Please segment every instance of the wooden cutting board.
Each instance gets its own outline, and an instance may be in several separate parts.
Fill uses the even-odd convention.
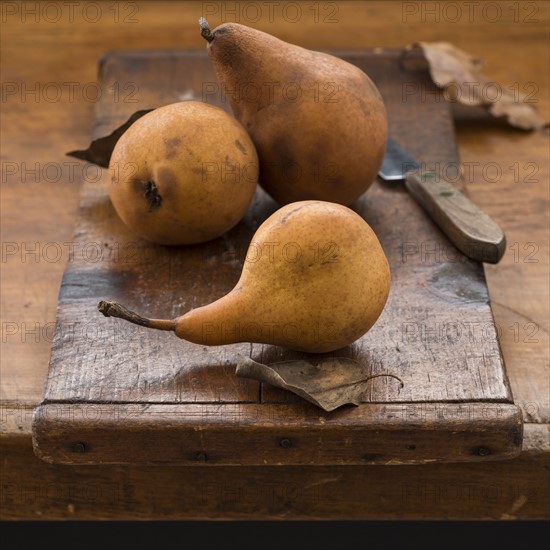
[[[499,347],[482,265],[471,261],[455,249],[400,184],[377,182],[352,206],[377,232],[392,269],[392,288],[386,308],[374,328],[353,345],[329,355],[356,359],[375,373],[389,372],[403,379],[403,388],[392,378],[373,379],[360,406],[345,406],[328,414],[293,394],[234,375],[239,353],[266,364],[301,357],[316,363],[320,357],[286,351],[277,347],[247,343],[211,348],[185,342],[168,333],[146,330],[115,319],[106,319],[96,310],[99,299],[115,300],[152,317],[171,318],[221,297],[237,283],[251,236],[264,219],[278,208],[259,188],[244,220],[227,235],[206,244],[182,247],[155,246],[137,238],[123,226],[113,209],[106,191],[107,169],[100,173],[90,164],[83,186],[71,257],[66,268],[59,295],[56,332],[42,402],[33,415],[33,441],[36,454],[46,461],[64,463],[127,463],[152,462],[223,465],[304,464],[394,464],[505,459],[518,455],[522,441],[522,421],[519,409],[514,405]],[[103,93],[97,105],[93,137],[106,136],[136,111],[191,98],[207,101],[229,110],[205,51],[132,51],[108,53],[100,62],[99,79]],[[450,108],[432,82],[424,63],[399,50],[333,52],[366,71],[377,84],[387,104],[392,137],[430,167],[452,173],[459,165]]]

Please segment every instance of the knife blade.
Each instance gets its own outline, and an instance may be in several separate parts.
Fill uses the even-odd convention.
[[[498,263],[504,254],[506,247],[506,238],[500,226],[489,216],[467,198],[465,194],[435,171],[426,169],[393,139],[389,138],[383,163],[379,171],[379,176],[386,181],[403,181],[409,192],[457,248],[464,254],[473,260],[489,263]]]

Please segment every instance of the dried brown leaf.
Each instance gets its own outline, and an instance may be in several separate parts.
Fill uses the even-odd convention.
[[[467,106],[481,106],[496,118],[504,117],[510,125],[525,130],[541,129],[548,126],[548,122],[542,119],[534,106],[523,101],[525,98],[504,87],[497,84],[480,73],[481,61],[467,53],[446,42],[421,42],[416,46],[421,48],[428,63],[431,77],[435,84],[447,91],[450,99]]]
[[[135,112],[126,122],[117,128],[109,135],[93,140],[87,149],[68,152],[67,155],[92,163],[102,167],[108,168],[112,152],[117,142],[126,130],[137,120],[154,109],[147,109]]]
[[[373,378],[390,376],[400,381],[402,388],[404,383],[397,377],[390,374],[378,374],[374,375],[367,373],[365,367],[352,359],[335,357],[324,359],[317,366],[302,360],[280,362],[269,365],[265,365],[240,355],[236,369],[236,376],[255,379],[292,392],[328,412],[346,404],[360,405],[368,383]]]
[[[540,129],[547,127],[549,124],[542,119],[534,108],[529,104],[516,101],[512,95],[503,95],[502,98],[498,101],[488,105],[489,113],[496,118],[505,117],[511,125],[525,130]]]

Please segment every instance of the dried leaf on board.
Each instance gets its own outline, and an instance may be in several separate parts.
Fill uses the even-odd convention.
[[[255,379],[292,392],[323,409],[329,412],[345,404],[359,405],[371,379],[379,377],[390,377],[398,379],[403,388],[403,382],[396,376],[389,374],[367,374],[365,367],[352,359],[335,357],[322,360],[317,366],[303,360],[287,361],[265,365],[240,355],[236,369],[236,376]]]
[[[446,42],[421,42],[411,48],[411,52],[417,48],[421,49],[427,61],[431,77],[434,83],[445,90],[447,99],[471,107],[483,107],[495,118],[504,117],[510,125],[525,130],[533,130],[548,127],[549,123],[541,118],[536,109],[529,101],[529,95],[522,95],[513,90],[492,81],[479,72],[482,63],[480,59],[465,52]]]
[[[126,122],[116,129],[109,135],[93,140],[90,145],[86,150],[71,151],[65,154],[73,157],[93,163],[104,168],[108,167],[112,152],[117,142],[126,130],[137,120],[154,109],[146,109],[135,112]]]

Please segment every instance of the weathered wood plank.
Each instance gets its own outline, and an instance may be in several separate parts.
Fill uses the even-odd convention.
[[[153,404],[227,404],[209,430],[223,438],[232,407],[252,414],[251,423],[263,408],[245,404],[260,403],[284,418],[291,410],[266,404],[297,401],[286,392],[233,376],[238,354],[248,354],[256,361],[269,362],[307,356],[271,346],[242,344],[209,349],[184,342],[169,334],[148,331],[117,320],[105,320],[95,309],[100,298],[120,301],[132,309],[157,317],[171,317],[212,301],[229,291],[238,279],[250,239],[258,225],[278,206],[259,189],[244,220],[228,234],[207,244],[187,247],[161,247],[139,240],[118,220],[106,192],[107,170],[99,178],[84,183],[75,240],[92,256],[81,254],[68,265],[60,291],[57,328],[43,402],[48,408],[57,404]],[[492,316],[482,266],[465,258],[454,248],[400,184],[376,183],[352,207],[372,225],[380,239],[392,268],[392,288],[386,309],[373,329],[354,344],[331,355],[350,357],[369,365],[373,373],[390,372],[401,377],[405,384],[401,390],[388,379],[374,380],[365,396],[366,403],[465,403],[512,403]],[[404,69],[401,49],[375,52],[338,52],[342,56],[361,67],[377,82],[388,107],[391,135],[429,168],[441,170],[458,163],[451,113],[425,72]],[[134,83],[138,102],[106,100],[98,102],[94,136],[108,133],[136,110],[190,98],[203,99],[230,109],[217,85],[209,62],[204,52],[135,52],[109,54],[101,63],[100,79],[105,89],[112,89],[115,83]],[[342,437],[350,425],[343,419],[352,418],[370,432],[369,408],[365,405],[354,411],[347,409],[335,415]],[[66,462],[63,450],[43,452],[48,443],[48,415],[35,424],[41,435],[34,438],[38,454]],[[435,457],[450,441],[445,431],[435,429],[431,452]],[[500,446],[491,457],[516,453],[516,444]],[[159,460],[177,460],[162,443],[157,446]],[[411,84],[431,93],[404,96],[404,86]],[[333,441],[323,446],[326,457],[338,462]],[[394,447],[396,455],[383,460],[409,461],[404,450]],[[517,429],[512,416],[504,415],[500,422],[509,423],[503,433]],[[475,432],[474,418],[462,419],[467,433]],[[265,449],[252,445],[258,463],[262,463]],[[453,461],[461,452],[448,449],[441,455]],[[298,433],[306,428],[302,419],[295,418],[293,427]],[[157,434],[164,442],[163,427],[160,414]],[[107,428],[100,421],[94,429]],[[248,464],[255,461],[246,451]],[[229,441],[241,449],[241,442]]]
[[[469,462],[512,458],[520,454],[523,429],[520,411],[513,404],[481,403],[441,403],[366,405],[338,410],[330,414],[319,414],[318,409],[310,404],[208,404],[195,405],[139,404],[94,405],[46,404],[37,408],[33,420],[34,444],[40,458],[47,461],[73,464],[154,462],[193,465],[206,463],[210,465],[275,465],[382,464],[391,465],[436,462]]]
[[[549,518],[550,485],[540,481],[547,479],[550,465],[549,425],[525,424],[524,451],[515,460],[483,461],[471,463],[433,463],[422,465],[379,466],[375,465],[347,466],[210,466],[206,464],[193,466],[158,464],[95,465],[76,464],[69,467],[40,460],[32,453],[29,436],[0,438],[0,453],[3,458],[0,519],[147,519],[323,519],[520,519]],[[17,409],[14,418],[27,414]]]
[[[152,517],[166,519],[348,519],[489,519],[548,518],[549,485],[540,481],[546,477],[549,464],[548,425],[526,425],[525,439],[531,452],[524,452],[517,459],[492,462],[386,466],[250,466],[246,467],[197,465],[192,467],[152,464],[104,465],[100,466],[80,464],[69,467],[45,462],[33,455],[27,438],[0,439],[0,449],[3,459],[3,473],[1,518],[71,519],[143,519]]]

